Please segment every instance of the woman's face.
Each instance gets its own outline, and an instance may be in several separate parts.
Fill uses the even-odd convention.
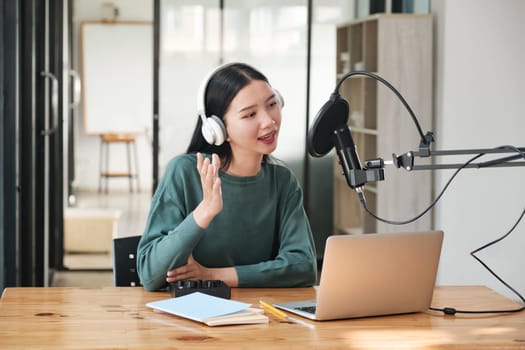
[[[278,134],[281,122],[281,108],[278,102],[278,98],[273,90],[265,81],[258,80],[254,80],[239,91],[230,104],[224,117],[229,142],[234,156],[245,155],[260,155],[269,154],[276,149]]]

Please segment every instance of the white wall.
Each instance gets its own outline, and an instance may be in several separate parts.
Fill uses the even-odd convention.
[[[435,149],[489,148],[507,144],[523,147],[525,143],[522,133],[525,128],[525,49],[523,12],[525,14],[525,1],[519,0],[441,0],[432,2],[432,11],[435,16]],[[445,239],[438,280],[438,284],[473,284],[486,285],[513,298],[518,299],[469,255],[471,251],[501,236],[509,230],[524,208],[525,188],[522,183],[525,168],[513,168],[473,169],[462,171],[447,191],[434,212],[435,227],[445,231]],[[525,223],[521,223],[507,239],[485,250],[478,255],[497,273],[519,292],[525,293],[524,267],[522,250],[525,245]],[[436,171],[435,176],[436,191],[442,188],[451,175],[451,171]]]
[[[79,113],[75,126],[75,168],[76,174],[74,184],[75,190],[88,191],[94,191],[98,190],[99,174],[99,151],[100,143],[98,135],[86,135],[83,125],[82,104],[78,108]],[[81,73],[79,58],[80,54],[79,47],[80,43],[79,28],[81,22],[87,20],[102,20],[101,4],[108,2],[104,0],[73,0],[73,46],[75,51],[73,65],[74,69]],[[111,2],[119,8],[119,21],[153,21],[153,0],[115,0]],[[151,190],[152,180],[152,154],[151,139],[146,135],[142,135],[137,138],[137,145],[139,156],[139,170],[140,184],[143,190]],[[125,146],[121,145],[112,145],[110,151],[110,171],[122,171],[127,169]],[[109,190],[128,190],[128,178],[109,179]],[[153,105],[151,109],[153,114]]]

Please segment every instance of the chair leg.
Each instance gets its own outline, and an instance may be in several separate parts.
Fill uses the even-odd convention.
[[[104,161],[103,157],[104,151],[103,153],[104,144],[105,144],[103,140],[101,138],[99,157],[99,180],[98,191],[99,193],[102,192],[102,180],[104,171],[103,167]]]
[[[136,142],[134,142],[133,145],[134,157],[135,161],[134,162],[135,166],[135,170],[136,186],[137,192],[140,192],[140,188],[139,171],[140,167],[139,166],[139,161],[137,147]]]
[[[105,146],[105,169],[106,175],[109,175],[109,157],[110,155],[109,144],[108,142]],[[109,177],[107,176],[105,176],[105,191],[106,195],[108,193],[108,189]]]
[[[132,185],[133,177],[133,173],[131,161],[131,147],[130,142],[126,142],[127,158],[128,174],[129,186],[129,190],[131,194],[133,191],[133,183]]]

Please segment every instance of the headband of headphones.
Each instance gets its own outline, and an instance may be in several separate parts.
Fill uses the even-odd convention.
[[[201,83],[198,91],[197,98],[197,111],[199,115],[203,122],[205,122],[206,116],[205,106],[206,100],[206,91],[208,84],[210,80],[215,74],[217,72],[222,69],[234,64],[235,63],[227,63],[220,65],[210,72],[204,79]]]
[[[218,66],[209,73],[203,80],[200,85],[197,96],[197,111],[200,118],[204,121],[206,117],[205,105],[206,101],[206,92],[208,84],[211,79],[216,73],[222,69],[234,64],[236,63],[225,63]],[[284,107],[284,99],[280,93],[277,89],[273,89],[281,107]]]

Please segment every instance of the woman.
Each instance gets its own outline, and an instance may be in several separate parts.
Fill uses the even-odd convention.
[[[247,64],[233,63],[218,67],[203,83],[199,95],[199,119],[187,152],[171,160],[153,198],[145,230],[138,247],[137,258],[137,271],[146,290],[158,290],[173,282],[190,279],[221,280],[231,287],[277,287],[310,286],[315,283],[317,275],[315,248],[310,227],[303,206],[302,189],[289,169],[271,160],[269,156],[276,148],[281,119],[281,97],[269,84],[265,76]]]

